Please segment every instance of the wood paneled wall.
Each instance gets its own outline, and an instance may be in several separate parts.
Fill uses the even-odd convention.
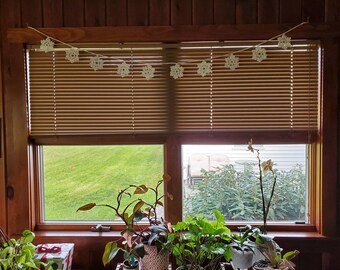
[[[22,27],[29,25],[33,27],[72,27],[95,26],[123,26],[198,25],[239,24],[258,24],[299,23],[308,19],[311,23],[335,20],[338,9],[335,0],[95,0],[2,0],[5,17],[5,26]]]
[[[1,39],[0,76],[1,81],[0,88],[2,94],[0,98],[0,129],[1,134],[0,165],[0,226],[5,227],[9,233],[17,233],[26,228],[32,228],[35,223],[31,213],[20,217],[16,211],[7,213],[7,209],[15,209],[28,208],[20,201],[25,201],[31,195],[29,191],[31,178],[26,168],[30,158],[27,146],[27,134],[25,118],[25,101],[21,93],[25,90],[23,47],[19,44],[9,44],[6,40],[7,28],[34,27],[83,27],[106,26],[167,26],[190,25],[211,25],[234,24],[238,25],[271,24],[296,24],[308,20],[312,23],[334,22],[340,19],[340,1],[334,0],[0,0]],[[339,242],[335,239],[308,239],[301,238],[293,240],[280,239],[281,243],[286,249],[297,248],[303,252],[299,257],[298,269],[312,269],[319,270],[338,269],[336,259],[339,254]],[[77,245],[74,264],[77,268],[100,269],[100,258],[103,244],[107,239],[99,237],[95,245],[89,246],[85,237],[71,238],[67,236],[60,237],[55,235],[49,238],[43,235],[38,236],[38,241],[75,241]],[[338,51],[337,59],[328,59],[335,65],[327,67],[331,73],[327,77],[330,81],[330,87],[338,88],[340,75],[340,38],[329,38],[329,44],[333,52]],[[337,213],[338,232],[340,225],[340,184],[338,184],[337,199],[331,214]],[[17,200],[5,199],[5,188],[10,185],[15,187],[15,196]],[[337,134],[334,134],[334,146],[339,150],[334,155],[334,166],[339,163],[337,156],[340,151]],[[327,124],[338,126],[338,135],[340,130],[337,122]],[[340,95],[335,95],[336,99],[340,102]],[[336,112],[340,119],[340,109]],[[340,175],[340,166],[338,166],[338,175]]]

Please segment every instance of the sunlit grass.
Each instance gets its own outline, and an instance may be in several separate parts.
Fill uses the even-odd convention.
[[[87,212],[75,212],[79,207],[88,203],[111,204],[115,205],[116,193],[123,188],[131,184],[137,185],[144,184],[151,186],[155,186],[158,180],[162,179],[164,169],[163,154],[163,145],[130,145],[128,146],[44,146],[43,151],[45,220],[111,220],[115,219],[114,212],[108,208],[100,207],[95,208]],[[151,199],[151,193],[147,198]]]

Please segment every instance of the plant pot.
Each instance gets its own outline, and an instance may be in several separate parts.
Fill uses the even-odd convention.
[[[122,265],[122,269],[125,270],[138,270],[139,268],[139,264],[137,261],[137,265],[133,266],[130,266],[125,260]]]
[[[144,248],[147,254],[140,260],[141,264],[141,270],[166,270],[168,269],[169,261],[169,251],[167,250],[162,250],[158,253],[157,250],[156,246],[144,245]]]
[[[251,266],[252,268],[253,252],[249,250],[240,250],[233,248],[232,251],[232,260],[231,264],[234,270],[248,270]]]

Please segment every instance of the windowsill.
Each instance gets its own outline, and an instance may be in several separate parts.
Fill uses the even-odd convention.
[[[35,234],[37,238],[50,238],[48,237],[56,238],[58,237],[63,238],[65,237],[70,238],[77,237],[84,238],[82,237],[89,238],[95,237],[108,238],[113,238],[117,237],[117,238],[121,237],[120,231],[101,232],[79,231],[36,231]],[[268,235],[277,238],[314,238],[319,239],[328,238],[317,232],[281,232],[269,232]]]

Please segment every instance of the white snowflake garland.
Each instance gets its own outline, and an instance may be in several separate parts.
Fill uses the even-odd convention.
[[[226,59],[225,57],[225,67],[227,68],[231,68],[229,69],[234,70],[239,67],[239,57],[235,56],[234,54],[230,54]]]
[[[183,77],[183,74],[184,68],[177,63],[169,68],[171,69],[170,73],[170,77],[171,76],[175,79],[177,79]]]
[[[261,46],[256,46],[254,50],[252,50],[252,59],[258,61],[256,62],[261,62],[267,58],[266,51],[265,49],[260,47]]]
[[[277,38],[278,40],[278,47],[283,49],[285,50],[289,48],[290,46],[291,48],[291,42],[290,44],[291,39],[292,38],[288,37],[284,34],[281,34],[283,35]]]
[[[52,51],[53,51],[54,47],[54,43],[48,36],[46,39],[42,40],[41,41],[40,49],[46,53]]]
[[[90,58],[90,67],[94,70],[96,71],[100,69],[103,69],[104,62],[99,56],[95,56]]]
[[[198,67],[197,73],[203,77],[211,73],[212,73],[212,71],[211,64],[206,62],[204,59],[201,63],[197,64],[197,69]]]
[[[122,78],[128,76],[130,72],[130,64],[127,64],[124,60],[122,63],[118,65],[117,74],[121,76]]]
[[[66,55],[65,57],[69,62],[74,63],[79,61],[79,50],[76,48],[72,48],[68,50],[65,51]]]
[[[147,65],[143,67],[142,72],[142,76],[146,78],[148,80],[149,80],[154,77],[155,68],[154,68],[149,64],[147,64]]]

